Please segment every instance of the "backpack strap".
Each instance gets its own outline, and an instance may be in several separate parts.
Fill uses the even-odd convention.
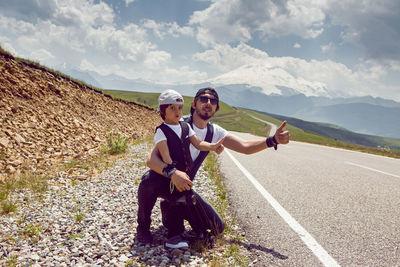
[[[188,171],[192,164],[192,158],[191,158],[189,146],[190,146],[189,133],[189,124],[184,121],[179,121],[182,131],[181,137],[182,145],[183,156],[185,161],[186,168],[186,172]]]
[[[196,174],[202,163],[207,156],[209,152],[210,151],[200,151],[200,153],[196,159],[193,163],[190,169],[188,174],[191,180],[193,180]],[[213,136],[213,132],[214,128],[211,123],[207,123],[207,133],[204,141],[210,142],[211,143]],[[192,116],[187,116],[189,117],[184,117],[184,120],[189,123],[192,127],[193,129],[193,123]]]

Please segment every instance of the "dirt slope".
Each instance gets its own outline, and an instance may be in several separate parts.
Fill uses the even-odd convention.
[[[16,60],[11,56],[0,53],[0,174],[3,178],[8,174],[18,175],[21,171],[43,169],[60,161],[95,154],[99,149],[100,145],[105,145],[108,133],[112,131],[124,134],[132,140],[140,139],[153,134],[154,129],[162,120],[154,110],[137,104],[114,100],[99,91],[73,81],[58,74],[28,63]]]

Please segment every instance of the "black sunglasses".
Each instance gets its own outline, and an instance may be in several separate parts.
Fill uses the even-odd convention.
[[[208,100],[210,100],[211,105],[216,105],[218,104],[218,100],[214,98],[210,98],[206,96],[200,96],[199,99],[201,103],[208,103]]]

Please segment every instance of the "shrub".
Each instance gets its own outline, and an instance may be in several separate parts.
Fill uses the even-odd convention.
[[[126,150],[128,146],[128,137],[122,136],[120,133],[116,134],[112,132],[110,132],[109,135],[107,142],[107,147],[102,146],[103,151],[107,153],[112,155],[117,154],[124,153]]]
[[[6,200],[1,203],[1,207],[2,213],[7,214],[12,213],[10,212],[15,212],[17,208],[17,206],[13,203],[9,201]]]

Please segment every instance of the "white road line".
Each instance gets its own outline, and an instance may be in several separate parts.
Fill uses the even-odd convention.
[[[254,186],[263,196],[275,210],[293,230],[299,235],[301,239],[308,247],[321,262],[325,266],[340,266],[324,249],[295,219],[267,192],[264,188],[233,156],[227,149],[225,151],[237,166]]]
[[[365,166],[350,162],[346,161],[345,163],[351,165],[356,166],[358,167],[367,169],[373,171],[387,175],[392,176],[398,178],[400,178],[400,176],[398,175],[393,174],[382,171],[372,168]]]

